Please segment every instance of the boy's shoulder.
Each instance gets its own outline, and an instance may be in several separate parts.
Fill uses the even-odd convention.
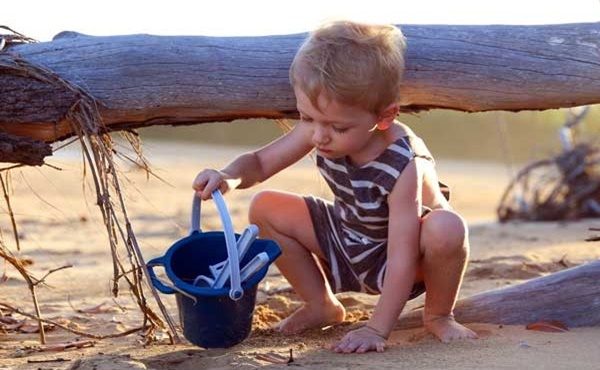
[[[410,148],[416,155],[418,157],[429,159],[433,162],[433,157],[422,138],[415,134],[413,130],[410,127],[403,123],[395,120],[396,133],[394,134],[400,138],[407,138],[406,142],[410,147]]]
[[[409,126],[401,122],[396,120],[395,122],[394,120],[394,126],[395,130],[394,135],[398,138],[404,137],[407,136],[411,136],[418,137],[414,132]]]

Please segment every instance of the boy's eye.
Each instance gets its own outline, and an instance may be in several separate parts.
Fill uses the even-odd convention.
[[[343,133],[347,131],[349,129],[347,128],[338,128],[334,126],[333,129],[335,132],[339,133]]]

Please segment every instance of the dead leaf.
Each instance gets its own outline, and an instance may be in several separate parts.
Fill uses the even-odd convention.
[[[38,333],[39,331],[39,326],[37,322],[32,322],[30,321],[25,323],[18,328],[19,333]],[[45,331],[49,331],[54,329],[56,325],[44,323],[43,325]]]
[[[23,322],[19,322],[12,324],[8,324],[0,325],[0,328],[8,332],[9,331],[15,331],[19,329],[24,323],[24,320]]]
[[[10,316],[0,316],[0,323],[7,324],[12,324],[21,323],[25,321],[26,320],[18,320]]]
[[[555,320],[549,321],[540,321],[526,325],[526,330],[532,330],[546,332],[565,332],[569,330],[567,326],[563,323],[559,321]]]

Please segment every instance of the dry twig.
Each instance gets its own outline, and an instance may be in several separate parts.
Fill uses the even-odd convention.
[[[12,226],[13,235],[15,240],[17,251],[20,251],[20,246],[17,226],[14,215],[9,196],[7,183],[9,182],[9,172],[7,171],[4,179],[0,173],[0,185],[1,185],[4,197],[7,207]]]
[[[0,257],[2,258],[14,267],[21,275],[25,280],[29,288],[33,303],[36,314],[35,320],[38,320],[38,324],[40,336],[40,342],[45,345],[46,342],[45,333],[43,325],[39,305],[36,294],[35,288],[39,281],[34,278],[27,270],[23,264],[20,259],[16,258],[5,246],[3,242],[0,239]]]
[[[23,316],[38,320],[41,322],[53,325],[62,329],[80,336],[100,340],[108,338],[113,338],[125,336],[148,328],[144,326],[136,327],[120,333],[116,333],[104,335],[98,335],[89,333],[79,330],[71,328],[67,326],[51,320],[37,317],[36,315],[26,312],[20,309],[8,304],[4,302],[0,302],[0,306],[10,310]]]

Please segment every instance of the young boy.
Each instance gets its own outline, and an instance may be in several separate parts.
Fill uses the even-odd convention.
[[[452,210],[440,188],[431,155],[424,144],[407,126],[395,121],[399,108],[401,78],[404,67],[405,40],[400,30],[393,26],[367,25],[342,21],[325,25],[313,32],[300,48],[290,68],[290,78],[296,97],[300,120],[290,132],[259,150],[241,155],[222,170],[206,169],[197,175],[192,186],[202,199],[208,199],[214,188],[226,193],[231,187],[246,188],[263,181],[315,150],[317,166],[336,198],[333,203],[313,197],[275,191],[264,191],[256,194],[250,206],[250,222],[259,225],[262,237],[275,239],[284,251],[276,264],[305,304],[276,327],[282,332],[288,334],[342,322],[346,311],[334,294],[343,291],[356,291],[381,295],[372,316],[365,326],[347,333],[332,349],[342,353],[384,351],[385,342],[406,302],[427,290],[423,317],[425,328],[444,342],[461,338],[475,338],[476,334],[454,320],[452,313],[468,258],[467,228],[462,218]]]

